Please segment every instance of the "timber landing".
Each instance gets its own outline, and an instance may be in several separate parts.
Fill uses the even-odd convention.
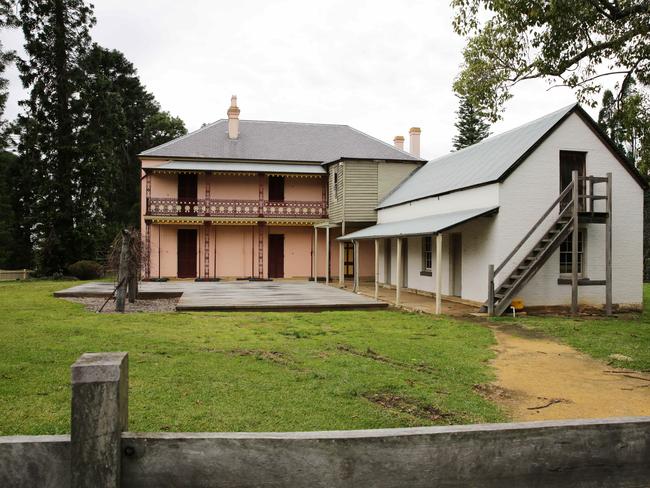
[[[170,298],[180,297],[175,311],[311,311],[379,309],[388,307],[387,303],[321,284],[301,281],[277,281],[259,282],[239,281],[217,282],[194,282],[173,281],[164,283],[152,282],[140,282],[138,298],[143,299]],[[55,292],[54,297],[109,297],[114,289],[113,282],[91,282]]]

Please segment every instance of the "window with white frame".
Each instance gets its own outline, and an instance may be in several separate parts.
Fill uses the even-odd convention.
[[[573,235],[572,233],[560,244],[560,274],[572,274],[572,243]],[[578,272],[580,275],[584,275],[584,261],[586,237],[586,230],[583,229],[578,231]]]
[[[427,236],[422,238],[422,271],[432,271],[432,236]]]

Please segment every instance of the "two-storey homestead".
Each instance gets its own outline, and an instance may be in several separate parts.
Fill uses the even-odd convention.
[[[417,151],[415,155],[367,135],[346,125],[240,120],[236,97],[232,97],[228,117],[140,154],[142,169],[141,201],[142,209],[141,226],[147,257],[143,271],[145,278],[235,279],[306,278],[338,276],[339,271],[352,276],[355,265],[350,245],[336,243],[335,237],[375,224],[377,203],[414,170],[424,163],[419,157],[419,129],[412,129],[412,150]],[[343,270],[338,265],[339,252],[347,253]],[[372,259],[368,269],[359,271],[372,277]]]

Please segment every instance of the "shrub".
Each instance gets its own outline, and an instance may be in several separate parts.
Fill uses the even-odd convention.
[[[83,260],[74,263],[68,267],[68,272],[73,276],[81,280],[96,279],[102,277],[102,266],[98,263],[94,261],[88,260]]]

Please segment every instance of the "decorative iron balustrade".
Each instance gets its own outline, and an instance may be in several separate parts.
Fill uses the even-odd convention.
[[[147,198],[147,216],[181,216],[218,217],[254,217],[271,218],[275,217],[286,218],[327,218],[327,213],[326,203],[318,201],[302,201],[234,200],[203,199],[191,200],[181,200],[173,198]]]

